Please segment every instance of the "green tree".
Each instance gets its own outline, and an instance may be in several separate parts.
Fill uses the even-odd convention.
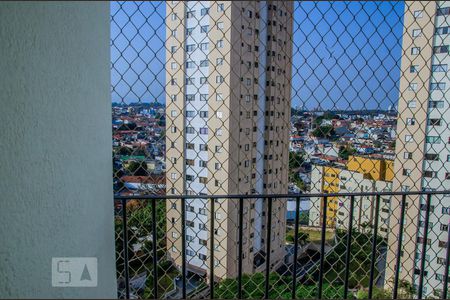
[[[354,154],[356,151],[353,147],[349,146],[340,146],[339,150],[338,155],[341,159],[348,160],[349,156]]]
[[[297,169],[304,163],[304,158],[302,154],[294,152],[289,152],[289,168],[290,170]]]
[[[131,161],[128,166],[127,169],[130,173],[131,174],[135,176],[148,176],[147,165],[145,161]]]

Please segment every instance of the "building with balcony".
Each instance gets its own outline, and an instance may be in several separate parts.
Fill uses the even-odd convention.
[[[312,187],[311,193],[367,193],[386,192],[391,191],[393,174],[390,168],[392,161],[355,156],[350,156],[348,161],[345,167],[325,166],[314,165],[312,170],[311,181],[315,183]],[[371,195],[369,196],[359,197],[355,199],[353,216],[353,227],[359,231],[363,232],[372,230],[375,223],[376,209],[376,196]],[[327,198],[327,226],[339,229],[348,230],[350,211],[350,197],[338,197],[332,196]],[[387,237],[389,229],[390,205],[390,197],[384,196],[380,198],[378,214],[379,216],[378,229],[380,236]],[[320,227],[322,221],[323,205],[323,199],[316,197],[310,197],[310,216],[309,220],[310,226]]]
[[[447,126],[450,115],[448,92],[450,87],[448,74],[449,56],[449,34],[450,1],[409,1],[405,4],[403,43],[401,66],[400,93],[398,108],[396,159],[394,165],[395,178],[393,184],[393,191],[448,190],[450,186],[450,131]],[[430,202],[429,229],[427,233],[427,255],[424,264],[425,270],[421,270],[425,223],[427,203],[426,197],[416,197],[406,202],[407,210],[405,222],[408,226],[406,233],[410,238],[403,240],[400,279],[417,285],[421,271],[425,276],[423,291],[424,296],[434,295],[440,297],[443,290],[444,263],[448,238],[450,198],[444,194],[432,198]],[[393,233],[390,237],[388,261],[394,261],[399,241],[398,236],[401,207],[401,197],[394,197],[393,202],[393,215],[397,219],[391,223]],[[393,269],[388,271],[387,278],[392,278],[394,273]],[[389,280],[386,285],[392,285]]]
[[[292,39],[292,17],[293,5],[282,1],[242,2],[171,1],[167,3],[166,79],[167,151],[167,195],[275,194],[288,192],[288,161],[290,102],[290,84]],[[205,199],[186,200],[186,221],[189,225],[186,232],[188,269],[193,272],[203,273],[208,270],[206,262],[209,255],[207,242],[214,231],[217,245],[215,275],[221,278],[237,276],[237,227],[230,224],[237,224],[237,202],[232,200],[216,200],[215,212],[218,222],[214,230],[210,226],[209,208]],[[286,204],[281,201],[273,201],[273,228],[265,228],[267,202],[257,198],[244,204],[244,239],[243,266],[245,273],[252,273],[261,268],[265,255],[265,232],[272,229],[272,254],[274,267],[283,261]],[[167,204],[167,246],[171,256],[177,265],[181,265],[180,215],[182,202],[174,200]]]

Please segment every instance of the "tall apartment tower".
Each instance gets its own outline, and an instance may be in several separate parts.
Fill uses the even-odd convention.
[[[214,195],[287,193],[288,181],[288,141],[290,109],[293,3],[280,1],[168,1],[166,8],[166,131],[167,195]],[[267,229],[271,231],[271,247],[270,260],[272,268],[276,268],[284,259],[285,220],[286,206],[284,201],[274,199],[272,203],[272,224],[267,228],[268,200],[256,198],[244,200],[243,215],[243,252],[238,253],[238,222],[239,208],[237,199],[217,199],[214,203],[214,228],[211,228],[211,201],[207,199],[186,199],[186,259],[188,271],[200,274],[210,274],[210,234],[214,233],[214,275],[218,278],[231,278],[237,276],[239,254],[243,257],[243,273],[253,273],[264,269],[267,245],[266,237]],[[182,266],[181,199],[167,202],[167,250],[172,261],[178,266]]]
[[[400,87],[399,112],[397,126],[396,159],[394,165],[395,178],[393,184],[393,191],[447,190],[450,188],[450,130],[448,126],[450,118],[450,83],[448,74],[450,42],[450,1],[406,1],[405,6]],[[405,227],[401,259],[400,279],[418,285],[421,269],[421,258],[423,242],[427,243],[424,273],[424,297],[434,295],[439,297],[443,286],[450,207],[450,197],[435,195],[431,198],[428,239],[424,242],[424,224],[426,208],[426,197],[408,197],[405,219]],[[395,266],[401,207],[401,198],[394,197],[391,204],[392,210],[391,225],[392,231],[389,237],[388,265]],[[386,284],[392,288],[395,268],[387,268]]]

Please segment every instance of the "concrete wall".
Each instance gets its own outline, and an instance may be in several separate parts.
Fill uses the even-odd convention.
[[[0,4],[0,108],[2,121],[0,136],[0,298],[20,297],[55,298],[109,298],[116,297],[112,187],[111,129],[109,22],[109,3],[50,3],[46,2],[24,3],[7,2]],[[98,287],[84,288],[54,288],[51,284],[51,257],[72,256],[78,257],[93,256],[98,258]]]

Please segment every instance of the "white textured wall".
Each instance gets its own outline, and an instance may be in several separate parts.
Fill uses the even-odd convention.
[[[1,118],[0,141],[0,298],[11,297],[67,298],[96,297],[111,298],[116,296],[113,222],[110,96],[109,3],[50,3],[46,2],[24,3],[0,3],[0,106]],[[98,256],[99,271],[98,288],[51,288],[51,258],[61,256]]]

